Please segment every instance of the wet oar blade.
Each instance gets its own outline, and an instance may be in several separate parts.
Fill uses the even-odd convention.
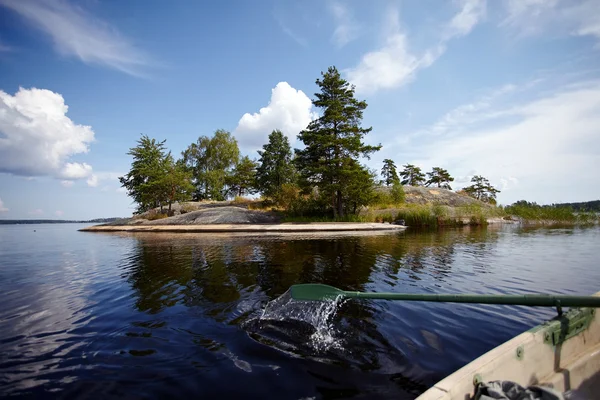
[[[297,285],[293,285],[290,289],[291,295],[294,300],[319,301],[328,299],[332,299],[340,295],[344,294],[344,291],[328,285],[320,284],[299,284]]]

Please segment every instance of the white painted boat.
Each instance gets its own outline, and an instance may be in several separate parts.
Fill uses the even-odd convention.
[[[551,387],[560,392],[571,394],[574,399],[600,399],[600,319],[597,310],[593,308],[571,309],[558,317],[519,335],[488,352],[447,377],[419,396],[417,400],[467,400],[473,398],[478,382],[502,381],[512,381],[524,387],[535,385]],[[600,296],[599,292],[594,296]]]

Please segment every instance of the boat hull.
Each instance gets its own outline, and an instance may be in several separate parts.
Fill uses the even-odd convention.
[[[439,382],[420,396],[417,400],[464,400],[473,397],[477,382],[502,381],[513,381],[523,386],[540,385],[549,386],[561,392],[577,389],[588,390],[599,387],[593,383],[599,381],[600,361],[600,319],[595,309],[574,309],[563,315],[523,333],[495,348],[463,367]],[[599,292],[594,296],[600,296]]]

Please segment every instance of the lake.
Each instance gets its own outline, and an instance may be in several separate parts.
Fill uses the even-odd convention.
[[[533,229],[511,226],[469,228],[354,235],[255,235],[135,233],[128,234],[76,232],[83,224],[0,226],[0,394],[40,398],[276,398],[280,399],[323,398],[382,398],[413,399],[446,375],[508,339],[554,315],[553,309],[510,306],[467,305],[371,300],[351,300],[340,303],[300,303],[291,301],[285,291],[295,283],[326,283],[346,290],[385,291],[416,293],[465,293],[498,294],[547,293],[588,295],[600,290],[600,228]]]

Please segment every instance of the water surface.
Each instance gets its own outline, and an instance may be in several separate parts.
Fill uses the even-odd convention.
[[[294,283],[321,282],[347,290],[391,291],[415,293],[482,293],[493,294],[550,293],[587,295],[600,290],[599,246],[600,228],[528,229],[513,227],[407,232],[355,236],[180,234],[148,233],[113,234],[76,232],[81,224],[0,226],[0,395],[67,398],[182,398],[189,397],[214,398],[414,398],[443,377],[492,348],[553,315],[553,310],[527,307],[348,300],[335,308],[320,337],[315,327],[316,305],[292,306],[293,312],[303,314],[304,322],[284,317],[293,313],[285,296],[274,305],[276,318],[261,318],[269,301],[279,298]]]

